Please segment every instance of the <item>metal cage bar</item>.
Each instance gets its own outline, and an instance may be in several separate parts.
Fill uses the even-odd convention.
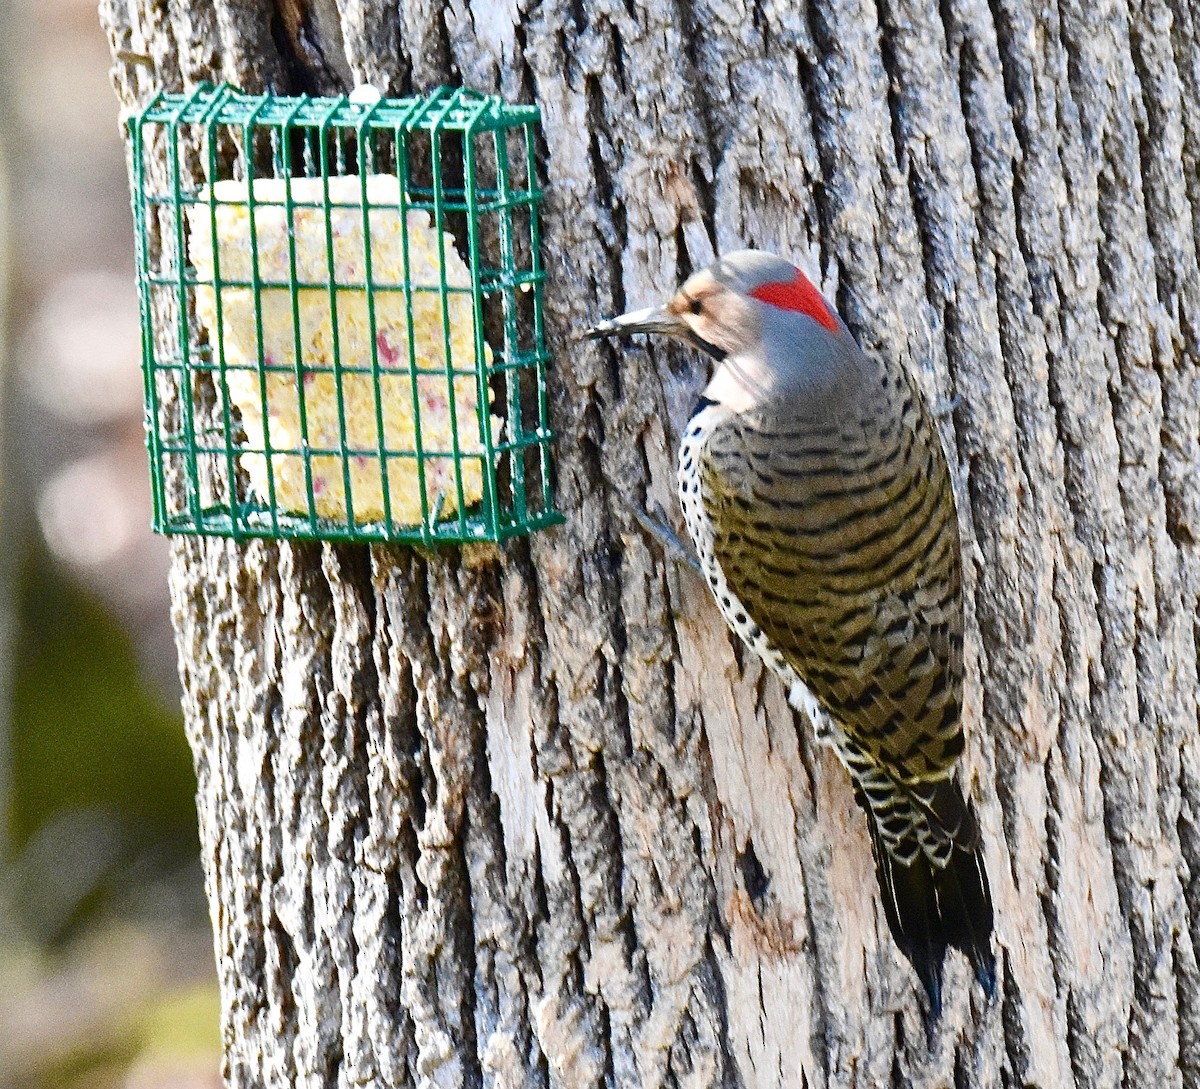
[[[535,144],[538,110],[460,89],[376,102],[242,94],[231,87],[203,85],[184,95],[159,94],[131,119],[133,207],[154,524],[161,533],[435,543],[502,539],[563,521],[553,505],[547,401]],[[538,421],[532,430],[522,418],[522,390],[528,376]],[[513,221],[529,222],[529,267],[517,267],[525,239]],[[523,148],[515,180],[507,149],[510,136]],[[499,305],[499,328],[486,325],[491,307]],[[492,412],[502,417],[502,436],[493,431]],[[474,328],[461,330],[468,308]]]

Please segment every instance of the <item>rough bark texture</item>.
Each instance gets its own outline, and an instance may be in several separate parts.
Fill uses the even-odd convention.
[[[545,124],[546,242],[559,502],[570,522],[492,557],[386,549],[185,542],[175,548],[173,596],[222,989],[230,1085],[505,1087],[1200,1086],[1200,747],[1197,742],[1197,604],[1200,591],[1200,8],[1191,0],[686,0],[670,3],[332,0],[103,0],[122,103],[217,76],[254,88],[333,90],[345,71],[400,92],[459,82],[541,104]],[[947,1011],[927,1042],[913,975],[892,944],[874,890],[868,841],[843,771],[787,710],[780,687],[733,646],[702,583],[667,561],[631,518],[628,503],[674,511],[672,451],[701,367],[686,350],[581,346],[572,333],[598,317],[659,299],[691,268],[744,243],[807,258],[866,348],[910,360],[934,398],[958,398],[944,436],[958,472],[971,618],[967,781],[980,809],[997,910],[998,1000],[988,1005],[957,954],[948,965]]]

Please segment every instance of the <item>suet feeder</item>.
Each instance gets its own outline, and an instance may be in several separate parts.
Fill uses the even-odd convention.
[[[324,99],[245,95],[228,86],[203,86],[186,95],[159,94],[132,119],[133,191],[149,453],[156,530],[171,533],[252,537],[439,542],[501,540],[561,521],[551,497],[551,432],[548,425],[535,148],[539,111],[457,89],[401,100],[369,95]]]

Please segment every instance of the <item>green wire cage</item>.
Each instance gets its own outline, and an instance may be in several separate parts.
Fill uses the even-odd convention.
[[[142,324],[147,430],[156,529],[160,532],[248,537],[435,542],[501,540],[561,521],[551,497],[551,431],[548,425],[535,148],[538,110],[458,89],[410,99],[322,99],[245,95],[224,84],[183,95],[159,94],[132,119],[133,197]]]

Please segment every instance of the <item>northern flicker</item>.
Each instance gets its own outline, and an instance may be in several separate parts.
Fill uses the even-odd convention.
[[[713,371],[680,443],[678,493],[702,571],[730,628],[785,682],[792,705],[806,712],[834,747],[853,778],[857,800],[867,815],[883,906],[894,938],[920,978],[935,1013],[940,1009],[942,964],[949,945],[963,950],[988,994],[993,993],[992,906],[974,815],[953,775],[964,745],[961,717],[963,621],[959,535],[949,469],[931,416],[909,373],[897,363],[862,353],[841,320],[809,280],[789,262],[768,253],[742,250],[693,275],[665,306],[635,311],[590,329],[592,338],[651,332],[680,338],[714,358]]]

